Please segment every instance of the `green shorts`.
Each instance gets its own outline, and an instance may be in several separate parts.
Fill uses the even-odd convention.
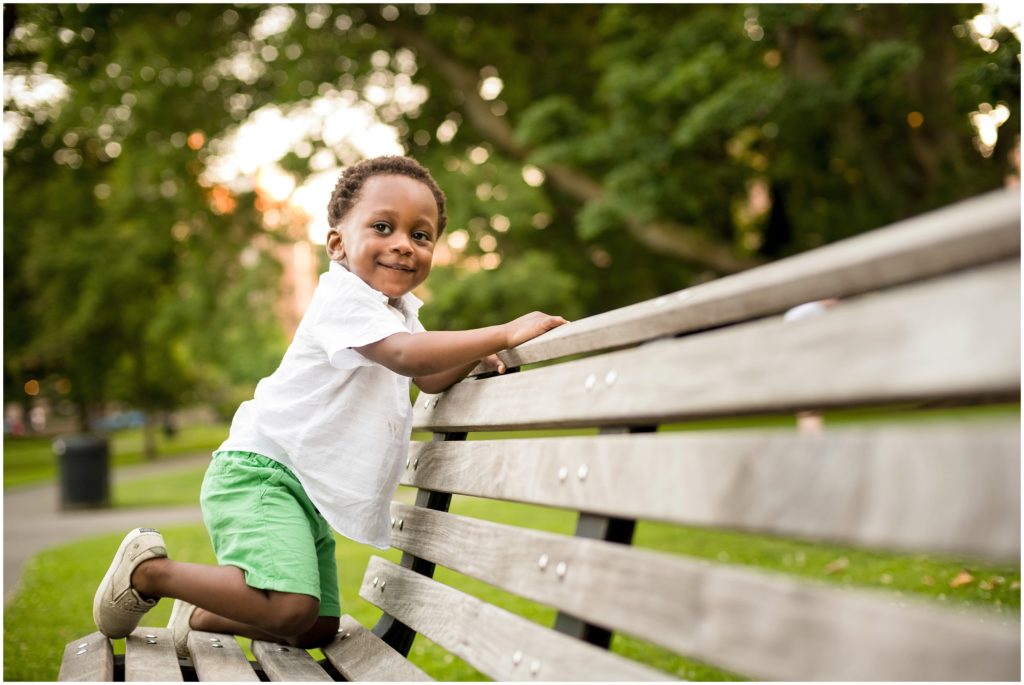
[[[339,584],[333,532],[327,522],[314,507],[295,475],[283,465],[269,458],[253,453],[226,451],[215,453],[203,481],[200,499],[203,516],[219,564],[240,567],[245,574],[246,583],[253,588],[315,596],[320,602],[319,616],[340,617]]]

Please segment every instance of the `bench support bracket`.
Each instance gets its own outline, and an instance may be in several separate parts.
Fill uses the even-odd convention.
[[[586,513],[580,513],[575,533],[576,537],[599,540],[627,545],[631,545],[635,527],[635,520],[608,517]],[[609,648],[612,634],[609,630],[586,622],[565,612],[558,612],[554,626],[555,630],[605,649]],[[656,432],[656,426],[641,426],[637,427],[601,429],[600,434],[647,433]]]
[[[373,633],[403,656],[407,656],[411,648],[416,632],[409,627],[385,612],[372,629]],[[418,489],[415,506],[445,512],[449,510],[452,497],[450,493],[436,492],[423,489]],[[403,552],[400,563],[402,567],[410,569],[429,578],[433,576],[436,564],[407,553]],[[464,431],[455,433],[434,433],[433,441],[446,441],[465,440],[468,435]]]

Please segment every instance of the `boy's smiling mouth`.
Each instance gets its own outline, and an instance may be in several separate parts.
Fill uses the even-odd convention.
[[[381,262],[379,264],[384,267],[394,270],[408,272],[414,272],[416,268],[410,265],[400,264],[393,264]]]

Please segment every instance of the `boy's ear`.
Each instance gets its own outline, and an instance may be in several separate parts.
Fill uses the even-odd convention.
[[[331,228],[328,233],[327,237],[326,250],[331,261],[342,261],[345,257],[345,252],[343,240],[340,230],[336,228]]]

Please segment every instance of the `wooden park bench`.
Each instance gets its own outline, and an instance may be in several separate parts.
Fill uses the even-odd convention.
[[[400,564],[372,558],[359,594],[384,612],[372,631],[344,616],[341,631],[319,664],[306,651],[254,641],[250,664],[232,636],[193,632],[191,661],[177,661],[167,629],[141,628],[127,640],[125,657],[114,660],[109,641],[97,634],[68,643],[60,679],[149,679],[420,680],[429,677],[405,658],[417,632],[495,680],[658,680],[674,676],[607,649],[616,633],[758,680],[1020,680],[1020,623],[1017,614],[958,607],[901,594],[802,579],[794,575],[638,548],[631,544],[636,522],[705,527],[882,551],[1019,564],[1020,552],[1020,426],[1012,412],[966,421],[944,411],[927,421],[830,423],[818,432],[800,432],[790,427],[657,431],[660,426],[719,418],[872,407],[889,410],[1018,402],[1020,390],[1020,199],[1017,190],[990,194],[765,266],[566,325],[503,355],[510,368],[536,365],[516,373],[466,380],[442,394],[418,397],[414,425],[435,435],[432,442],[412,442],[402,483],[418,489],[415,505],[393,504],[393,544],[404,552]],[[447,513],[453,495],[517,502],[579,513],[575,534],[561,535]],[[557,611],[552,627],[533,622],[433,579],[436,564]],[[596,435],[466,440],[467,433],[596,427]],[[796,304],[837,297],[839,304],[814,317],[787,322],[782,315]]]

